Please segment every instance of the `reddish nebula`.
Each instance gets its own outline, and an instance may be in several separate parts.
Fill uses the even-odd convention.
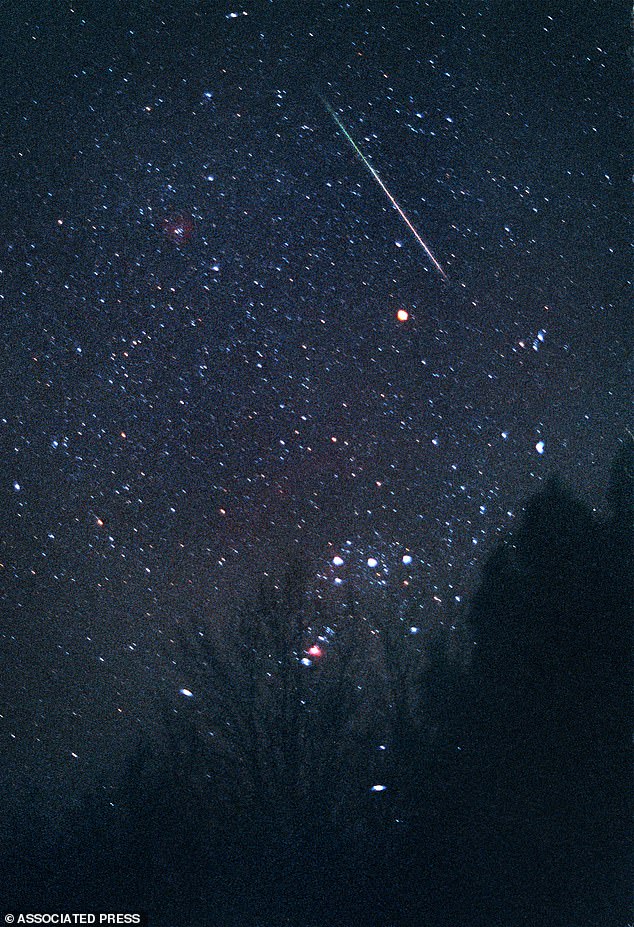
[[[162,224],[163,232],[169,240],[176,244],[184,244],[189,241],[194,231],[194,222],[192,216],[187,214],[176,214],[164,219]]]

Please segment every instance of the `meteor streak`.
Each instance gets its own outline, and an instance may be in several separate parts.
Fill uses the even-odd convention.
[[[415,238],[444,280],[449,280],[446,273],[428,246],[389,190],[378,173],[351,136],[330,104],[324,97],[318,94],[327,111],[331,116],[342,133],[385,194]]]

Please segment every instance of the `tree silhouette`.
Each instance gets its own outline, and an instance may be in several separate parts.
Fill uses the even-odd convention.
[[[179,651],[158,726],[145,734],[116,787],[99,788],[71,813],[62,831],[25,862],[30,837],[15,846],[18,859],[5,874],[19,895],[18,870],[38,873],[42,899],[63,907],[148,908],[158,924],[258,924],[264,916],[274,922],[386,924],[424,923],[428,927],[611,925],[627,921],[630,655],[632,450],[628,444],[615,460],[608,495],[610,516],[602,522],[556,479],[529,501],[517,530],[491,555],[466,616],[443,611],[443,620],[432,619],[425,600],[393,587],[336,599],[319,598],[297,560],[278,581],[268,580],[218,628],[208,615],[180,623]]]
[[[339,614],[326,613],[302,591],[303,575],[297,564],[281,583],[264,586],[254,601],[240,605],[233,637],[209,638],[193,627],[186,630],[185,659],[197,691],[206,693],[200,710],[192,699],[193,714],[214,730],[212,753],[223,758],[222,771],[228,772],[233,757],[240,756],[238,768],[225,780],[244,797],[246,793],[262,809],[277,809],[279,795],[294,796],[295,810],[305,808],[310,795],[321,795],[322,810],[335,816],[344,804],[348,815],[383,769],[405,805],[412,800],[409,770],[423,767],[421,756],[434,750],[454,667],[460,663],[461,653],[449,654],[451,640],[441,623],[413,628],[414,614],[420,616],[420,601],[405,602],[393,591],[358,601],[353,595]],[[320,650],[306,667],[315,643]]]
[[[484,869],[497,890],[483,905],[483,921],[504,914],[510,923],[528,921],[541,924],[614,923],[624,916],[624,829],[627,787],[627,749],[629,621],[615,593],[625,576],[622,537],[613,520],[604,526],[555,479],[528,503],[520,528],[490,559],[471,609],[471,619],[478,640],[471,675],[461,695],[456,772],[457,792],[463,796],[463,819],[470,830],[471,850],[478,845],[484,861],[473,878],[481,878]],[[619,503],[619,520],[625,510]]]
[[[350,885],[356,885],[358,898],[374,896],[384,912],[394,910],[398,893],[405,891],[407,881],[399,883],[405,858],[412,856],[411,834],[431,808],[432,780],[440,777],[433,763],[443,694],[449,690],[447,643],[439,628],[415,635],[410,632],[412,620],[398,595],[389,594],[362,603],[351,598],[336,616],[307,594],[303,568],[295,562],[281,581],[264,583],[255,598],[236,607],[233,625],[217,633],[203,621],[182,625],[179,671],[192,697],[180,696],[165,707],[164,761],[179,790],[194,805],[198,826],[222,842],[225,854],[241,855],[241,869],[250,871],[258,894],[281,880],[289,897],[311,896],[306,882],[318,884],[326,872],[351,901]],[[386,870],[393,883],[385,889]]]

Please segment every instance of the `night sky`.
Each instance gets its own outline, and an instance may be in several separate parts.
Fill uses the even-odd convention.
[[[406,567],[410,586],[440,608],[469,599],[486,556],[515,524],[524,502],[555,472],[601,512],[609,467],[626,429],[626,289],[627,6],[598,0],[581,3],[417,2],[75,2],[6,4],[2,10],[0,299],[2,309],[0,537],[3,677],[0,734],[9,790],[39,792],[53,806],[81,787],[148,722],[161,695],[186,684],[169,643],[176,623],[189,618],[221,622],[266,569],[272,576],[297,551],[307,560],[316,588],[335,583],[338,556],[345,581],[370,590]],[[446,281],[346,139],[321,96],[358,144],[445,272]]]

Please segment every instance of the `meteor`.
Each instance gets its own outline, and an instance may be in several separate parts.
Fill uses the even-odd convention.
[[[342,133],[378,184],[415,238],[444,280],[448,280],[447,275],[438,261],[411,221],[389,190],[376,170],[364,154],[352,137],[329,102],[321,94],[317,94],[327,111],[331,116]]]

